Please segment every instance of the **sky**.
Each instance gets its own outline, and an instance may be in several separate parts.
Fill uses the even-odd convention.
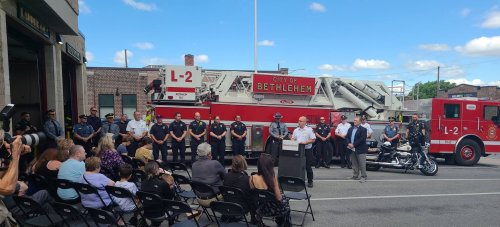
[[[333,76],[357,79],[384,81],[389,85],[394,80],[404,80],[409,90],[415,83],[437,80],[438,66],[441,79],[459,84],[464,83],[476,85],[500,85],[500,1],[440,0],[401,1],[397,0],[337,0],[333,1],[281,0],[257,0],[258,70],[277,70],[278,66],[289,68],[289,74],[300,76]],[[254,69],[254,0],[79,0],[79,27],[86,38],[86,56],[88,66],[111,67],[125,67],[124,49],[127,49],[129,67],[141,67],[160,64],[184,65],[183,54],[194,54],[195,64],[205,69]]]

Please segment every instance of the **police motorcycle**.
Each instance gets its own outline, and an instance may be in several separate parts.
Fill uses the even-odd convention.
[[[396,148],[392,147],[390,142],[384,142],[380,147],[376,148],[377,141],[373,141],[372,143],[369,143],[370,149],[376,151],[373,153],[368,153],[366,157],[366,169],[370,171],[376,171],[383,167],[383,168],[404,169],[405,171],[419,169],[425,176],[434,176],[438,171],[438,166],[435,158],[428,155],[429,144],[427,142],[422,148],[424,154],[423,158],[418,152],[412,152],[412,148],[407,141],[403,141],[401,146]],[[420,158],[425,159],[421,168],[418,168]]]

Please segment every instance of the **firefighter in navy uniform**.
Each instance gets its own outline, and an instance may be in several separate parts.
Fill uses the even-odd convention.
[[[199,112],[196,112],[194,116],[195,120],[190,123],[188,131],[191,137],[190,143],[191,153],[191,163],[193,163],[196,161],[197,149],[198,145],[204,142],[205,141],[205,137],[204,137],[207,131],[206,128],[206,123],[202,121],[201,120],[201,116]]]
[[[185,162],[185,137],[187,133],[187,128],[186,124],[182,121],[181,120],[181,114],[176,112],[175,116],[175,120],[171,123],[170,122],[169,129],[170,135],[172,139],[172,144],[173,162],[177,162],[179,153],[180,151],[180,162]]]
[[[423,157],[425,156],[423,152],[422,147],[425,143],[425,124],[422,122],[418,120],[418,115],[413,113],[412,117],[412,121],[408,124],[406,132],[406,137],[408,141],[409,142],[413,152],[417,152]],[[425,160],[424,158],[420,158],[420,160],[418,168],[422,168],[422,164],[423,165]]]
[[[332,159],[333,150],[332,145],[330,141],[331,135],[331,129],[329,125],[324,123],[326,122],[324,117],[320,117],[320,122],[316,127],[315,131],[316,139],[316,166],[314,167],[318,168],[322,165],[326,168],[330,168],[331,159]]]
[[[80,123],[74,125],[73,129],[74,139],[73,139],[75,144],[83,146],[85,150],[87,158],[93,155],[91,150],[93,145],[91,139],[95,136],[93,128],[90,124],[87,123],[87,116],[83,115],[79,115]]]
[[[215,154],[215,159],[217,160],[224,166],[225,143],[225,138],[227,131],[226,126],[222,123],[220,121],[220,117],[216,116],[214,120],[214,123],[211,124],[210,130],[210,134],[211,138],[210,143],[212,147],[212,154]]]
[[[245,142],[247,133],[247,129],[245,124],[241,122],[241,117],[238,115],[236,115],[235,120],[236,121],[231,124],[230,131],[231,129],[232,147],[233,155],[244,155],[245,151]]]

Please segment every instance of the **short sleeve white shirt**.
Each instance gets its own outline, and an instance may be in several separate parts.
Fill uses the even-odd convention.
[[[135,136],[136,135],[142,136],[143,133],[147,131],[147,127],[145,121],[141,120],[137,121],[135,119],[130,121],[129,122],[127,125],[126,131],[132,132]]]
[[[372,134],[373,132],[372,128],[371,128],[370,124],[366,123],[362,124],[361,125],[361,126],[367,129],[367,134]]]
[[[346,135],[348,131],[351,126],[351,124],[347,122],[345,124],[343,123],[338,124],[336,129],[335,132],[336,135]]]
[[[310,139],[314,139],[316,138],[315,133],[314,133],[312,128],[308,126],[306,126],[303,128],[297,127],[293,132],[293,137],[297,142],[302,143],[300,142],[305,142]],[[305,149],[310,149],[312,148],[312,144],[307,144],[306,146],[305,144]]]

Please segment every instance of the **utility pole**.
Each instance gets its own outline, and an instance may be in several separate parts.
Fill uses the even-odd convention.
[[[127,53],[127,49],[124,50],[125,64],[125,68],[128,68],[128,64]]]
[[[258,64],[258,60],[257,43],[257,0],[254,0],[254,73],[257,73]]]
[[[436,99],[438,94],[438,93],[440,89],[440,66],[438,66],[437,69],[437,86]]]

